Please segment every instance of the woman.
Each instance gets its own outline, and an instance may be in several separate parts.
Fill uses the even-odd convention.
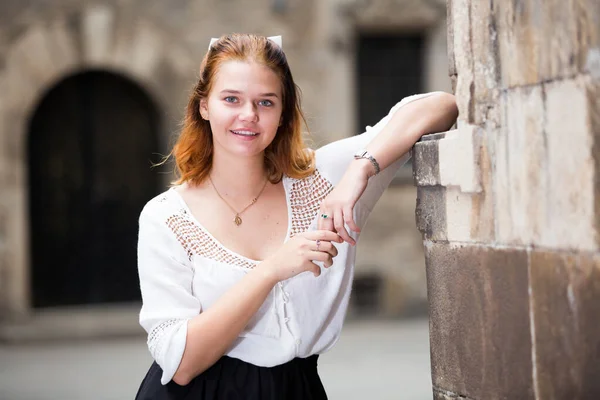
[[[392,108],[388,116],[362,134],[335,142],[315,151],[309,150],[302,140],[303,118],[298,94],[279,38],[234,34],[213,41],[201,65],[200,78],[190,97],[183,129],[172,151],[180,176],[173,187],[149,202],[141,213],[138,251],[140,280],[143,302],[139,321],[148,333],[148,347],[155,361],[138,391],[137,399],[327,399],[317,372],[317,356],[331,348],[338,339],[349,298],[353,273],[356,241],[369,213],[399,168],[408,159],[409,150],[423,134],[449,129],[458,115],[453,96],[442,92],[408,97]]]

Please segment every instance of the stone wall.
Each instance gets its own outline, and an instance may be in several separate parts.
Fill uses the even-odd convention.
[[[532,0],[501,1],[448,0],[449,69],[460,111],[457,130],[424,138],[415,148],[415,171],[418,188],[417,222],[425,244],[430,315],[432,378],[435,399],[600,399],[600,230],[600,3],[593,0],[540,2]]]

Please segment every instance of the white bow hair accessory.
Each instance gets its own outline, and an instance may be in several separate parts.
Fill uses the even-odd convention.
[[[283,48],[282,45],[282,36],[280,35],[276,36],[272,36],[267,38],[276,44],[281,48]],[[219,38],[212,38],[209,45],[208,50],[209,48],[209,51],[213,44],[219,40]]]

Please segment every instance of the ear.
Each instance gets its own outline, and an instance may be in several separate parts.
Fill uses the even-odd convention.
[[[208,121],[209,119],[208,107],[207,102],[205,98],[201,99],[200,100],[199,111],[201,116],[203,119]]]

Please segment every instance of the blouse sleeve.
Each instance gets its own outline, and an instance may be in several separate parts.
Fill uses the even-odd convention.
[[[140,313],[140,324],[148,334],[147,344],[152,356],[163,371],[161,382],[164,385],[171,381],[181,361],[186,344],[187,324],[189,319],[199,314],[201,310],[201,304],[192,292],[193,269],[187,260],[186,252],[167,225],[167,220],[157,211],[157,207],[147,205],[142,212],[139,219],[138,258],[138,270],[143,304]]]
[[[367,126],[365,133],[333,142],[321,148],[316,151],[316,163],[318,171],[335,186],[341,179],[350,163],[353,159],[353,155],[359,150],[366,147],[382,130],[387,124],[398,109],[411,102],[429,96],[435,92],[409,96],[404,98],[391,109],[389,113],[374,126]],[[367,187],[360,199],[357,205],[368,213],[372,210],[376,203],[393,179],[398,169],[408,161],[410,157],[410,151],[395,162],[383,170],[377,175],[369,179]],[[359,226],[364,224],[364,218],[360,218],[357,222]]]

